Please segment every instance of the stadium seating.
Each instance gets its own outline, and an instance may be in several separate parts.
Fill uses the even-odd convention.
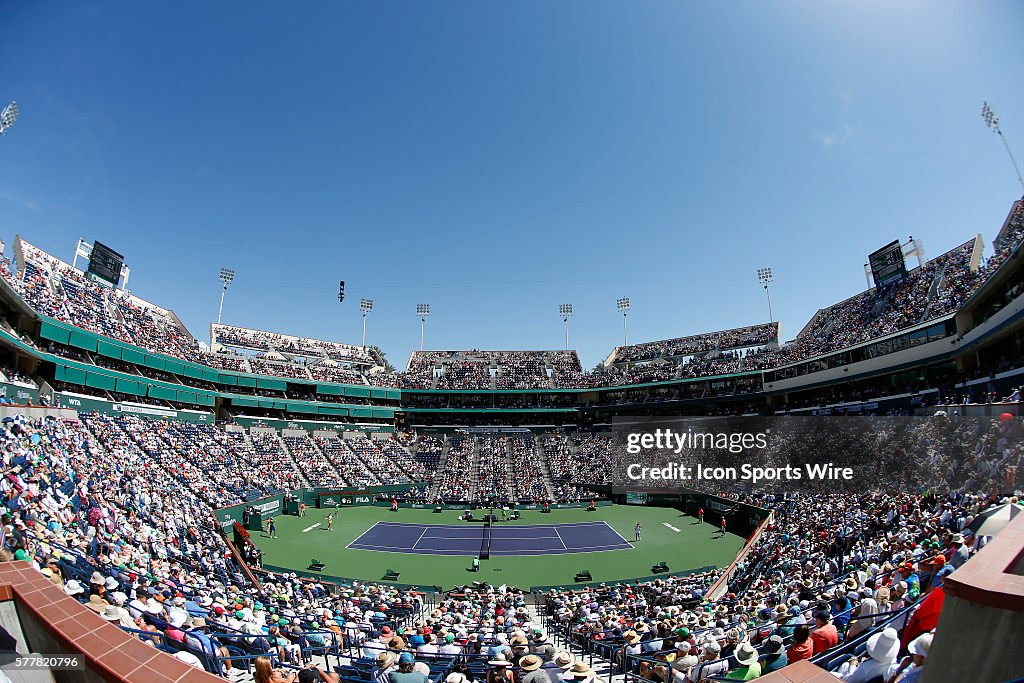
[[[82,413],[77,421],[12,419],[0,427],[0,454],[7,469],[18,463],[27,478],[46,472],[31,489],[11,480],[4,484],[15,530],[7,541],[24,550],[22,539],[33,539],[30,550],[50,577],[84,602],[90,599],[80,584],[103,582],[111,614],[140,638],[166,645],[179,608],[205,617],[205,627],[212,646],[204,660],[212,672],[227,673],[230,655],[256,650],[295,664],[318,650],[305,639],[281,625],[282,650],[237,641],[242,635],[267,636],[266,595],[284,594],[302,633],[331,634],[359,647],[374,643],[385,622],[416,629],[451,629],[460,634],[459,647],[470,648],[471,634],[486,642],[494,636],[493,623],[480,609],[480,600],[507,607],[505,624],[531,633],[545,629],[618,666],[625,661],[617,652],[629,645],[631,626],[643,624],[639,650],[654,656],[683,642],[718,654],[689,665],[737,667],[729,652],[747,642],[765,658],[776,634],[789,648],[803,626],[812,625],[811,633],[837,626],[835,646],[810,653],[827,668],[849,667],[849,656],[886,628],[911,629],[906,612],[942,580],[932,556],[959,567],[978,547],[958,536],[996,497],[977,494],[847,494],[734,496],[737,501],[769,509],[775,513],[731,573],[721,599],[708,599],[708,591],[723,575],[718,569],[676,578],[660,564],[650,569],[663,578],[548,593],[545,625],[527,607],[521,590],[483,586],[445,597],[420,614],[421,596],[366,582],[356,590],[344,587],[341,602],[316,585],[291,576],[267,575],[261,594],[235,563],[215,527],[212,510],[305,478],[330,478],[330,471],[387,481],[410,472],[411,462],[428,473],[444,461],[479,466],[472,493],[480,498],[504,489],[510,497],[531,492],[531,485],[519,490],[510,470],[535,470],[526,482],[540,481],[546,468],[556,481],[587,483],[600,466],[578,472],[587,463],[602,462],[611,442],[600,434],[546,435],[538,443],[524,435],[454,435],[441,445],[442,457],[435,459],[439,438],[406,434],[397,440],[279,435],[268,430],[241,431],[233,427]],[[910,448],[927,450],[939,434],[955,435],[959,425],[938,417],[924,423]],[[994,477],[1006,455],[995,438],[981,438],[977,457],[993,464]],[[145,567],[146,578],[131,600],[132,575],[136,567]],[[422,443],[427,460],[411,458],[402,444]],[[338,453],[346,453],[357,470],[337,469]],[[243,556],[258,566],[258,550],[243,546]],[[433,483],[452,486],[444,474],[458,468],[443,468]]]
[[[990,276],[1024,238],[1024,219],[1019,202],[997,240],[995,255],[979,267],[978,240],[971,240],[910,271],[906,280],[878,289],[872,289],[818,311],[793,342],[780,346],[778,323],[769,323],[619,347],[611,353],[609,366],[593,372],[584,372],[575,351],[414,351],[404,372],[385,372],[383,359],[375,349],[279,333],[215,324],[213,352],[205,351],[170,311],[123,292],[96,284],[71,267],[19,238],[15,251],[24,257],[15,269],[9,261],[0,268],[0,275],[37,312],[109,337],[221,369],[312,381],[339,382],[397,388],[498,390],[603,387],[705,377],[773,368],[842,349],[952,314]]]
[[[310,359],[317,359],[343,363],[356,363],[368,365],[384,365],[373,349],[322,340],[219,324],[213,324],[212,329],[214,346],[220,345],[242,349],[295,356]]]
[[[369,469],[362,459],[357,456],[346,442],[335,435],[316,435],[315,442],[339,474],[344,484],[362,489],[382,483],[378,476]]]

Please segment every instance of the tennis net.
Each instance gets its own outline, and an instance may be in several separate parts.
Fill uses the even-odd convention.
[[[483,525],[483,531],[479,556],[481,560],[488,559],[490,554],[492,537],[491,520],[486,518]]]

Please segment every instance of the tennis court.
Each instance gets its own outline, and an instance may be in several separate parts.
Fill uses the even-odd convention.
[[[651,575],[651,565],[664,561],[676,572],[708,565],[724,566],[733,560],[744,538],[730,534],[723,537],[714,524],[701,524],[672,508],[614,505],[589,512],[584,509],[557,509],[548,514],[526,510],[518,520],[493,523],[490,558],[483,561],[480,574],[469,574],[469,557],[479,556],[484,534],[483,523],[458,520],[461,510],[402,509],[396,513],[376,506],[357,506],[330,511],[336,516],[332,530],[326,530],[326,510],[311,511],[304,517],[282,515],[276,518],[279,537],[270,540],[264,532],[253,532],[252,538],[264,553],[264,564],[304,572],[314,557],[327,566],[323,572],[313,573],[332,581],[331,576],[381,581],[387,569],[402,573],[399,582],[408,584],[458,586],[470,578],[521,586],[572,583],[575,573],[587,568],[599,582]],[[643,541],[632,543],[634,524],[643,524]],[[614,536],[601,527],[602,523],[612,529]]]
[[[467,523],[463,525],[427,525],[410,523],[378,522],[346,547],[351,549],[432,555],[452,555],[473,556],[486,551],[493,556],[549,555],[624,550],[632,547],[623,537],[603,521],[538,525],[493,526],[488,528],[479,523]]]

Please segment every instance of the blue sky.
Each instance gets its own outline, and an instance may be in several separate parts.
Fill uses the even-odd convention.
[[[999,112],[1007,139],[1024,158],[1024,55],[1019,42],[1024,3],[688,2],[80,3],[0,2],[0,100],[17,99],[22,119],[0,141],[0,235],[8,242],[16,233],[70,261],[76,238],[98,239],[126,254],[134,293],[175,310],[200,339],[217,312],[219,266],[234,267],[239,274],[225,301],[225,322],[358,343],[360,296],[376,300],[367,333],[400,366],[420,340],[415,304],[431,303],[427,348],[560,348],[564,342],[558,304],[574,303],[570,342],[591,367],[622,340],[615,298],[631,297],[630,341],[650,340],[765,321],[768,309],[754,272],[761,265],[774,268],[773,305],[786,339],[793,337],[816,309],[863,290],[865,254],[897,237],[918,236],[932,257],[980,232],[990,242],[1020,190],[1001,145],[977,114],[984,98]],[[346,304],[336,302],[338,279],[348,281]]]

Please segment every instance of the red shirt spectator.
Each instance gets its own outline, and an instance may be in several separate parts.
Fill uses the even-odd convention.
[[[837,645],[838,643],[838,632],[835,626],[831,622],[831,615],[823,611],[815,614],[816,629],[811,633],[811,640],[813,643],[813,653],[816,655]]]
[[[793,636],[793,641],[787,652],[787,659],[789,664],[802,659],[810,659],[814,653],[814,648],[813,643],[810,637],[810,628],[805,624],[801,624],[796,627]]]

